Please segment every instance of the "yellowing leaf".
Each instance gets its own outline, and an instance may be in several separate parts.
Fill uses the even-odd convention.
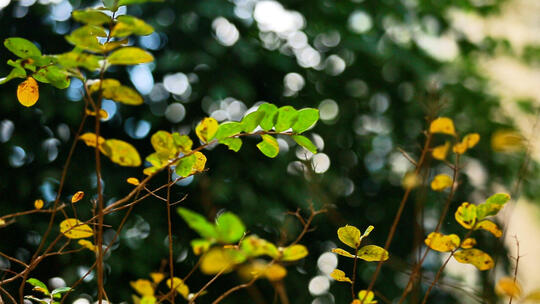
[[[154,289],[152,284],[149,280],[143,279],[138,279],[138,280],[130,282],[131,287],[138,293],[142,296],[153,296],[154,294]]]
[[[468,148],[472,148],[478,143],[480,139],[480,135],[477,133],[472,133],[468,134],[463,138],[462,143],[464,143],[467,147]]]
[[[34,105],[39,98],[39,88],[37,83],[35,79],[29,76],[26,80],[20,83],[17,89],[17,96],[18,100],[22,105],[26,107],[30,107]]]
[[[197,125],[195,130],[198,137],[203,143],[206,143],[213,139],[218,129],[218,123],[215,119],[210,117],[206,117]]]
[[[267,266],[264,275],[269,281],[274,282],[282,280],[287,274],[287,270],[282,266],[278,264],[274,264]]]
[[[111,161],[122,166],[136,167],[141,165],[141,160],[139,154],[135,148],[130,144],[124,141],[116,139],[106,139],[103,145],[103,154],[110,158]]]
[[[442,191],[447,188],[451,186],[452,186],[453,182],[452,178],[449,176],[445,174],[440,174],[436,176],[435,177],[431,183],[431,188],[435,191]]]
[[[71,201],[73,203],[75,203],[81,200],[84,196],[84,192],[83,191],[79,191],[77,192],[72,196]]]
[[[370,304],[377,304],[377,302],[378,301],[374,300],[374,293],[371,291],[368,292],[367,290],[360,290],[358,294],[358,298],[359,302],[357,303]]]
[[[494,266],[494,262],[492,258],[486,253],[478,249],[472,248],[471,249],[467,249],[459,251],[454,254],[454,258],[460,263],[471,264],[477,268],[482,271],[490,269]]]
[[[444,145],[437,146],[433,148],[432,153],[433,158],[440,160],[445,160],[449,149],[450,147],[450,142],[447,141]]]
[[[457,222],[461,224],[464,228],[469,229],[473,227],[476,222],[477,215],[476,214],[476,206],[467,202],[465,202],[460,205],[455,213],[455,218]]]
[[[242,278],[247,281],[252,279],[256,277],[264,277],[270,281],[274,282],[282,280],[287,274],[287,270],[282,266],[278,264],[269,264],[263,260],[254,260],[248,264],[243,266],[239,268],[238,273]]]
[[[525,146],[525,139],[518,132],[507,130],[498,130],[492,135],[491,142],[491,146],[494,151],[499,152],[506,152],[508,153],[522,151]]]
[[[79,139],[84,141],[87,146],[92,147],[96,147],[96,134],[88,132],[89,133],[85,133],[79,136]],[[105,139],[103,137],[99,136],[98,138],[97,136],[97,141],[100,147],[105,141]]]
[[[384,248],[374,245],[366,245],[368,246],[364,246],[358,250],[357,254],[358,258],[362,259],[369,262],[374,261],[385,261],[389,258],[389,254],[388,253]]]
[[[107,119],[109,116],[108,112],[102,109],[100,109],[99,112],[99,117],[102,119]],[[86,109],[86,114],[90,116],[96,116],[96,112],[88,109]]]
[[[203,255],[200,267],[201,271],[205,274],[209,275],[218,273],[224,269],[224,272],[228,272],[232,271],[235,265],[240,263],[244,261],[245,257],[240,251],[233,249],[225,249],[217,247],[213,247],[207,252]]]
[[[464,240],[463,241],[461,245],[461,248],[467,249],[469,248],[473,248],[476,244],[477,243],[475,239],[473,238],[467,238]]]
[[[114,101],[129,105],[141,105],[144,101],[143,99],[137,91],[129,87],[121,85],[121,82],[115,79],[103,79],[105,80],[93,82],[89,89],[91,93],[95,92],[101,89],[102,97],[114,100]]]
[[[475,230],[482,229],[491,232],[496,238],[501,237],[503,232],[502,231],[495,223],[488,220],[483,220],[479,222],[478,222],[475,228]]]
[[[172,289],[176,289],[176,291],[186,299],[187,299],[189,294],[189,290],[188,286],[184,283],[184,281],[179,278],[175,277],[173,277],[173,283],[171,288],[171,278],[167,279],[166,283],[169,288]]]
[[[359,247],[361,239],[361,233],[359,229],[354,226],[349,225],[345,225],[347,226],[341,227],[337,230],[338,237],[342,242],[350,247],[355,249]]]
[[[158,272],[153,272],[149,274],[151,275],[149,276],[153,279],[152,280],[155,284],[159,284],[165,277],[166,276],[162,273]]]
[[[127,178],[126,182],[128,183],[136,186],[139,185],[140,181],[136,178],[134,177],[130,177],[128,178]]]
[[[107,57],[107,61],[112,65],[132,65],[150,62],[154,60],[154,57],[148,52],[136,47],[124,47],[118,50],[117,50],[112,53]]]
[[[441,133],[450,135],[454,136],[456,135],[453,121],[449,118],[445,117],[439,117],[431,122],[429,130],[430,133]]]
[[[175,156],[177,152],[172,135],[172,134],[166,131],[158,131],[151,136],[151,143],[156,152],[164,154],[171,158]]]
[[[82,239],[78,241],[78,244],[85,248],[89,249],[91,251],[96,252],[96,248],[95,246],[92,242],[87,240]]]
[[[496,287],[496,291],[498,294],[505,295],[511,297],[517,298],[520,297],[522,290],[520,284],[516,282],[513,278],[506,277],[502,277],[497,283]]]
[[[60,223],[60,232],[70,239],[76,239],[85,238],[89,237],[93,235],[93,230],[88,225],[83,223],[77,219],[73,218],[70,218],[65,220]]]
[[[460,143],[456,143],[453,147],[453,152],[457,154],[464,154],[467,150],[467,145],[464,143],[458,142]]]
[[[196,172],[200,172],[204,171],[205,166],[207,159],[203,153],[199,152],[195,152],[194,155],[196,159],[193,169]]]
[[[413,171],[408,171],[404,176],[402,182],[403,187],[406,189],[412,189],[420,185],[421,181],[418,175]]]
[[[342,256],[348,257],[350,258],[354,258],[355,256],[347,251],[340,248],[335,248],[331,250],[332,252]]]
[[[42,199],[38,199],[34,201],[34,208],[38,210],[43,208],[44,204],[44,201]]]
[[[282,255],[281,260],[284,261],[295,261],[303,258],[308,255],[308,251],[306,247],[304,245],[297,244],[293,245],[292,245],[285,248],[280,248],[281,252],[282,250]]]
[[[334,269],[330,275],[334,280],[342,282],[347,282],[352,283],[352,280],[348,277],[346,275],[343,271],[338,269]]]
[[[455,234],[446,235],[436,232],[431,232],[425,240],[425,244],[430,248],[436,251],[443,252],[447,252],[451,251],[455,249],[459,246],[460,242],[460,238]]]

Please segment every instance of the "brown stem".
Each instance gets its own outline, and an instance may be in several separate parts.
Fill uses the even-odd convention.
[[[171,209],[171,205],[170,196],[171,188],[172,184],[168,182],[170,182],[172,175],[172,171],[169,166],[168,171],[168,181],[166,202],[167,214],[168,231],[169,247],[169,267],[171,283],[172,284],[174,276],[174,270],[173,249],[172,230]],[[172,287],[173,292],[171,292],[170,299],[171,303],[174,303],[175,291]]]

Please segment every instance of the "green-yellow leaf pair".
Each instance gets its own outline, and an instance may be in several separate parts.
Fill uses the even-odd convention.
[[[368,227],[362,235],[359,229],[351,225],[347,225],[338,229],[338,238],[345,244],[355,250],[354,255],[345,250],[338,248],[333,249],[332,252],[336,253],[343,256],[351,258],[358,258],[367,261],[383,261],[388,260],[389,256],[388,252],[384,249],[378,246],[374,245],[368,245],[360,247],[362,239],[368,236],[375,227],[371,226]]]

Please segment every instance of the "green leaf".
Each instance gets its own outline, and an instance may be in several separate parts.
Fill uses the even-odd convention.
[[[348,225],[339,228],[337,232],[338,237],[342,242],[350,247],[355,249],[359,247],[361,240],[361,233],[359,229],[354,226]]]
[[[147,161],[154,167],[159,168],[166,166],[169,160],[169,156],[170,155],[162,153],[156,152],[147,156],[145,159]]]
[[[103,58],[102,56],[98,56],[91,54],[85,53],[77,49],[72,50],[74,51],[67,52],[56,56],[59,64],[67,68],[71,68],[82,67],[90,71],[95,71],[101,67],[100,62]]]
[[[102,0],[103,3],[106,8],[114,12],[117,11],[119,4],[118,5],[119,0]]]
[[[241,241],[240,246],[241,250],[245,252],[249,257],[256,257],[266,255],[270,257],[275,258],[280,254],[276,246],[272,243],[264,239],[262,239],[254,235],[250,235]]]
[[[154,28],[142,20],[132,16],[126,15],[121,16],[117,17],[117,21],[111,33],[111,37],[124,37],[128,36],[132,34],[143,36],[148,35],[154,32]]]
[[[243,118],[241,122],[243,127],[243,131],[246,132],[250,133],[251,132],[257,128],[264,117],[266,113],[257,110],[257,111],[252,112],[247,115]]]
[[[265,155],[268,157],[273,158],[277,156],[279,152],[279,146],[276,139],[274,137],[264,134],[266,135],[262,135],[261,134],[262,140],[258,145],[257,143],[257,148]]]
[[[8,38],[4,40],[4,46],[10,51],[17,56],[21,58],[38,57],[42,55],[40,50],[38,49],[36,45],[29,41],[23,38],[15,37],[11,37],[13,38]]]
[[[177,163],[176,166],[175,171],[178,175],[182,177],[186,177],[190,175],[192,172],[197,160],[194,154],[181,158]]]
[[[292,127],[292,126],[296,121],[298,117],[298,114],[296,110],[291,106],[284,106],[280,108],[279,108],[276,115],[276,122],[274,128],[276,132],[282,132]]]
[[[70,83],[70,79],[68,74],[66,70],[62,69],[57,66],[51,65],[53,66],[49,66],[41,68],[35,73],[32,75],[36,80],[44,83],[48,83],[60,89],[64,89],[68,87]]]
[[[478,220],[482,220],[486,217],[496,215],[504,206],[510,199],[510,195],[503,193],[498,193],[488,198],[485,202],[477,206],[477,214]]]
[[[317,109],[309,108],[305,108],[298,111],[298,117],[296,121],[292,126],[293,132],[300,133],[310,129],[311,127],[315,125],[319,118],[319,110]]]
[[[270,130],[274,126],[276,114],[277,114],[278,108],[274,105],[269,103],[265,103],[260,105],[257,111],[258,112],[263,113],[263,117],[260,122],[260,125],[262,129],[266,131]]]
[[[358,258],[362,259],[366,261],[386,261],[389,257],[389,256],[388,252],[381,247],[374,245],[366,245],[359,249],[357,253]]]
[[[183,207],[179,207],[177,211],[179,214],[186,222],[190,228],[196,231],[202,237],[206,239],[217,239],[218,235],[214,225],[211,223],[204,217],[198,213],[192,211]]]
[[[227,138],[217,141],[220,143],[225,145],[231,150],[235,152],[238,152],[240,149],[242,145],[242,140],[239,138]]]
[[[218,139],[218,140],[227,138],[228,137],[239,134],[241,133],[243,129],[243,125],[241,123],[237,122],[226,122],[221,124],[220,124],[216,133],[215,134],[214,138]]]
[[[49,295],[49,292],[47,287],[44,283],[39,280],[35,278],[30,278],[25,282],[27,283],[35,287],[35,288],[39,288],[39,291],[43,292],[44,294]]]
[[[195,239],[191,241],[190,244],[195,255],[199,255],[204,253],[207,252],[210,247],[213,243],[214,242],[204,239]]]
[[[92,25],[101,25],[107,23],[109,23],[113,20],[109,16],[98,10],[89,8],[88,9],[82,10],[76,10],[72,12],[72,15],[73,19],[79,22]]]
[[[3,84],[15,78],[26,78],[26,72],[24,69],[20,68],[13,68],[9,74],[6,77],[0,78],[0,84]]]
[[[175,157],[173,156],[176,155],[176,149],[172,135],[169,132],[160,130],[155,133],[151,137],[151,143],[156,152],[162,153],[171,157]]]
[[[150,2],[162,2],[165,0],[119,0],[118,3],[119,6],[125,5],[140,4]]]
[[[98,37],[106,37],[107,35],[104,28],[100,26],[90,25],[86,25],[76,29],[69,35],[64,37],[68,42],[78,47],[79,48],[93,52],[97,52],[100,53],[104,51],[104,47],[98,42]]]
[[[314,154],[317,153],[317,148],[307,137],[300,135],[293,135],[292,137],[295,142],[299,145],[303,147],[307,150]]]
[[[295,261],[303,258],[308,255],[308,251],[306,247],[304,245],[296,244],[297,245],[292,245],[282,249],[282,252],[281,261]]]
[[[119,49],[110,54],[107,58],[108,63],[112,65],[134,65],[144,63],[151,62],[155,59],[150,53],[140,48],[136,47],[125,47],[120,49]]]
[[[51,294],[52,295],[56,298],[60,298],[62,293],[70,292],[69,291],[73,288],[69,287],[59,287],[61,288],[57,288],[52,291]]]
[[[102,146],[103,147],[102,152],[113,162],[122,166],[133,167],[137,167],[141,165],[141,160],[138,151],[130,144],[124,141],[116,139],[107,139]]]
[[[191,152],[193,143],[189,136],[185,135],[181,135],[177,132],[176,132],[172,134],[172,135],[175,146],[177,147],[179,151],[183,153],[187,153]]]
[[[230,212],[226,212],[219,215],[216,219],[216,228],[218,236],[218,240],[225,243],[231,244],[236,242],[241,239],[245,232],[245,227],[242,221],[234,214]]]

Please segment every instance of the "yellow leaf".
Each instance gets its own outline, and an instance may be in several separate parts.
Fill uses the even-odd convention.
[[[476,214],[476,206],[467,202],[465,202],[460,205],[455,213],[455,218],[457,222],[461,224],[464,228],[469,229],[473,227],[476,222],[477,215]]]
[[[194,164],[193,168],[194,172],[200,172],[204,171],[205,166],[207,159],[203,153],[199,152],[195,152],[194,154],[196,158],[195,164]]]
[[[4,219],[0,218],[0,227],[5,225],[6,223]]]
[[[496,291],[498,294],[505,295],[511,297],[517,298],[520,297],[521,293],[522,290],[520,284],[517,282],[513,280],[515,279],[508,277],[502,277],[497,283],[496,287]]]
[[[361,290],[360,292],[359,290],[358,297],[359,303],[368,304],[377,304],[377,302],[378,301],[374,300],[374,293],[371,291],[368,292],[367,290]]]
[[[122,166],[136,167],[141,165],[141,160],[139,154],[135,148],[130,144],[124,141],[116,139],[106,139],[103,145],[103,153],[112,160],[111,161]]]
[[[525,139],[517,132],[509,130],[498,130],[492,135],[491,140],[491,146],[494,151],[499,152],[517,152],[523,150],[525,146]]]
[[[491,232],[494,236],[498,238],[501,237],[503,232],[502,231],[496,224],[488,220],[482,220],[476,225],[475,230],[482,229]]]
[[[107,119],[109,116],[108,112],[102,109],[100,109],[99,112],[99,117],[102,119]],[[86,109],[86,114],[90,116],[96,116],[96,112],[88,109]]]
[[[152,280],[155,284],[159,284],[165,277],[166,276],[162,273],[158,272],[153,272],[149,274],[151,275],[149,276],[153,279]]]
[[[435,176],[431,183],[431,188],[435,191],[442,191],[447,188],[451,186],[452,186],[453,182],[452,178],[449,176],[445,174],[440,174],[436,176]]]
[[[198,137],[203,143],[207,143],[208,142],[213,138],[216,133],[218,129],[218,123],[214,118],[206,117],[197,125],[196,130],[195,130]]]
[[[304,245],[296,244],[292,245],[285,248],[279,248],[279,249],[282,253],[281,260],[284,261],[295,261],[303,258],[308,255],[308,251],[306,247]]]
[[[457,154],[464,154],[467,150],[467,145],[465,143],[459,142],[460,143],[456,143],[453,147],[453,152]]]
[[[130,282],[131,287],[138,293],[142,296],[154,296],[154,289],[152,284],[149,280],[143,279],[138,279],[138,280]]]
[[[96,248],[95,246],[92,242],[87,240],[82,239],[78,241],[78,244],[85,248],[89,249],[91,251],[96,252]]]
[[[402,181],[402,184],[405,189],[411,189],[417,187],[419,184],[420,186],[421,181],[417,174],[415,172],[411,171],[405,174]]]
[[[202,256],[201,266],[200,267],[202,272],[207,275],[216,274],[225,269],[224,272],[228,272],[232,271],[235,265],[244,261],[245,257],[238,251],[234,249],[224,249],[215,247],[212,248]]]
[[[366,245],[359,249],[357,253],[358,258],[362,259],[369,262],[374,261],[385,261],[389,258],[389,254],[384,248],[374,245]]]
[[[431,122],[429,132],[432,133],[441,133],[455,136],[456,135],[453,121],[449,118],[445,117],[439,117]]]
[[[174,157],[177,153],[177,150],[174,144],[174,140],[173,139],[172,134],[166,131],[158,131],[151,136],[151,143],[155,151],[166,155],[170,158]]]
[[[338,237],[342,242],[350,247],[355,249],[359,247],[361,239],[361,233],[359,229],[354,226],[348,225],[339,228],[337,232]]]
[[[77,192],[72,196],[71,201],[73,203],[75,203],[81,200],[84,196],[84,192],[83,191],[79,191]]]
[[[356,256],[352,254],[347,251],[340,248],[335,248],[331,250],[332,252],[346,257],[353,258]]]
[[[467,249],[469,248],[473,248],[477,243],[475,239],[473,238],[467,238],[464,240],[463,241],[461,245],[461,248]]]
[[[343,271],[338,269],[334,269],[330,275],[334,280],[342,282],[347,282],[352,283],[351,279],[348,277],[346,275]]]
[[[136,186],[140,184],[138,183],[140,183],[138,179],[134,177],[131,177],[127,178],[126,182],[128,183]]]
[[[437,146],[433,148],[432,153],[433,158],[440,160],[445,160],[449,149],[450,147],[450,142],[446,141],[447,142],[443,145]]]
[[[267,279],[272,282],[274,282],[282,280],[287,274],[287,270],[282,266],[278,264],[273,264],[266,267],[264,274]]]
[[[533,303],[537,303],[540,302],[540,290],[536,289],[538,290],[535,290],[526,295],[523,300],[524,302],[533,301],[537,301]]]
[[[155,296],[143,296],[140,300],[139,304],[153,304],[157,303],[157,300]]]
[[[17,92],[17,96],[18,100],[23,106],[27,107],[31,107],[36,103],[39,98],[39,89],[38,84],[33,77],[28,77],[27,79],[18,85]]]
[[[42,199],[38,199],[34,201],[34,208],[38,210],[43,208],[44,204],[44,201]]]
[[[475,266],[478,269],[482,271],[490,269],[494,267],[494,262],[492,258],[486,253],[478,249],[473,248],[467,249],[459,251],[454,254],[454,258],[460,263],[471,264]]]
[[[171,278],[167,279],[166,283],[169,288],[172,289],[176,289],[176,291],[186,299],[188,298],[189,293],[189,289],[182,279],[175,277],[173,277],[173,283],[171,288]]]
[[[425,240],[425,244],[430,248],[436,251],[443,252],[447,252],[451,251],[455,249],[459,246],[460,242],[460,238],[455,234],[446,235],[436,232],[431,232]]]
[[[92,147],[96,147],[96,134],[88,132],[89,133],[85,133],[79,136],[79,139],[84,141],[87,146]],[[106,140],[102,137],[100,135],[97,139],[99,145],[101,148],[101,146],[105,141]]]
[[[93,231],[89,226],[74,218],[70,218],[65,220],[60,223],[60,232],[70,239],[76,239],[85,238],[89,237],[93,235]]]
[[[478,143],[480,139],[480,135],[477,133],[469,133],[463,138],[462,143],[464,143],[467,147],[468,148],[472,148]]]

